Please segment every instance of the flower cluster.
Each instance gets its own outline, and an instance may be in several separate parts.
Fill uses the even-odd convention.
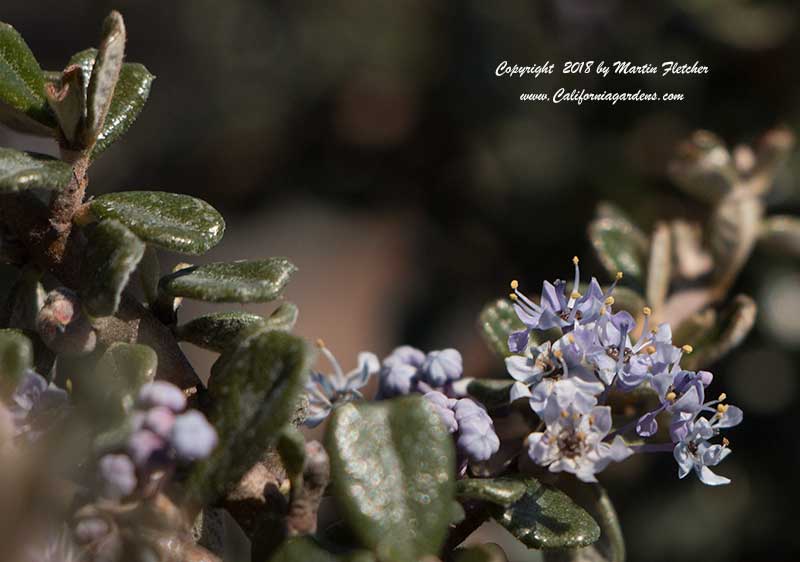
[[[636,338],[637,322],[629,312],[614,310],[613,285],[605,292],[593,277],[585,294],[581,294],[578,259],[574,258],[575,273],[573,285],[568,297],[565,282],[544,283],[539,304],[522,294],[516,281],[511,282],[513,307],[526,328],[510,334],[508,346],[516,354],[505,359],[508,372],[515,380],[510,392],[510,401],[525,398],[544,424],[544,431],[532,433],[527,440],[531,460],[555,472],[568,471],[589,482],[611,462],[625,459],[636,451],[673,450],[681,479],[693,469],[703,482],[710,485],[726,484],[729,480],[716,475],[707,467],[716,465],[730,453],[727,440],[720,445],[712,445],[709,440],[719,434],[720,429],[733,427],[742,421],[742,410],[723,402],[727,396],[705,402],[705,392],[714,377],[708,372],[683,370],[679,364],[684,353],[691,353],[691,346],[675,347],[668,323],[650,331],[651,309],[643,308],[644,325]],[[611,391],[628,392],[638,388],[652,389],[658,397],[660,406],[643,415],[630,426],[611,432],[611,409],[604,405]],[[658,417],[669,416],[671,443],[628,446],[621,437],[629,430],[644,438],[655,436],[658,429]],[[560,329],[559,338],[538,345],[531,343],[530,333]]]
[[[399,346],[380,363],[373,353],[363,352],[359,354],[357,367],[345,375],[337,361],[321,340],[317,342],[322,353],[333,367],[333,373],[328,376],[313,370],[306,391],[309,401],[309,410],[305,424],[314,428],[330,414],[334,405],[364,398],[361,391],[367,384],[373,374],[379,373],[379,383],[376,399],[380,400],[413,393],[422,394],[431,402],[450,433],[454,434],[458,449],[463,458],[475,461],[487,460],[499,449],[500,441],[495,431],[492,419],[483,407],[471,399],[458,396],[453,387],[453,383],[461,378],[463,371],[463,362],[461,354],[453,348],[425,352],[410,346]]]
[[[41,375],[30,369],[26,369],[10,397],[6,415],[10,418],[11,434],[15,439],[30,442],[36,441],[50,428],[56,426],[66,413],[69,406],[68,395],[64,390],[49,382]]]
[[[159,478],[172,470],[176,462],[190,462],[205,458],[210,454],[217,444],[218,438],[215,430],[198,410],[186,410],[187,401],[184,394],[178,387],[163,381],[156,381],[143,386],[139,392],[132,418],[132,430],[125,443],[124,451],[107,454],[100,458],[98,468],[104,496],[111,499],[121,499],[132,494],[138,489],[144,489],[148,483]]]

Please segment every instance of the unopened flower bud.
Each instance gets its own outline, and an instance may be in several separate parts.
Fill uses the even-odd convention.
[[[87,317],[82,313],[79,299],[76,293],[64,287],[60,287],[48,293],[46,300],[37,317],[37,331],[48,348],[57,353],[76,355],[82,355],[92,352],[96,346],[97,337]]]

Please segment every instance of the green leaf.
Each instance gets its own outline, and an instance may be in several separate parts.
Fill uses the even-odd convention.
[[[194,319],[178,328],[178,337],[181,341],[185,341],[206,349],[219,352],[223,352],[252,331],[262,329],[267,325],[263,317],[245,312],[219,312],[204,315]]]
[[[616,218],[603,217],[595,219],[589,224],[588,233],[590,241],[601,263],[612,277],[621,272],[638,286],[642,286],[647,254],[647,243],[646,238],[632,222],[618,215]]]
[[[521,499],[526,493],[528,488],[522,480],[515,478],[468,478],[457,481],[456,494],[460,499],[480,500],[507,507]]]
[[[292,478],[302,474],[306,460],[305,439],[302,433],[296,428],[290,424],[283,428],[279,436],[276,447],[281,459],[283,465],[290,478]]]
[[[330,456],[333,493],[348,525],[365,547],[369,548],[382,560],[413,562],[426,555],[436,555],[444,542],[451,515],[454,490],[455,457],[452,439],[433,409],[421,396],[409,396],[380,403],[347,403],[334,410],[326,435],[326,448]]]
[[[157,369],[158,359],[156,352],[150,347],[142,344],[130,344],[122,342],[116,342],[109,346],[99,361],[99,367],[109,375],[123,382],[125,387],[137,391],[141,386],[154,380]]]
[[[199,501],[209,501],[217,497],[242,477],[261,456],[266,448],[273,444],[280,430],[290,421],[307,378],[310,359],[304,340],[280,331],[260,331],[244,339],[238,346],[222,355],[214,367],[207,387],[212,406],[207,416],[218,432],[221,444],[208,459],[196,465],[190,476],[187,488],[189,495]]]
[[[90,147],[94,145],[98,136],[103,130],[106,117],[112,100],[123,63],[126,37],[126,31],[122,16],[113,10],[105,20],[103,26],[103,39],[97,53],[88,84],[86,103],[86,125],[84,145]]]
[[[83,83],[88,87],[91,77],[92,71],[98,50],[94,48],[88,48],[73,55],[68,62],[68,67],[74,65],[78,65],[81,69],[83,77]]]
[[[270,559],[270,562],[341,562],[340,558],[324,549],[320,546],[312,539],[305,537],[296,537],[286,540]]]
[[[65,139],[73,146],[77,143],[79,135],[84,124],[86,111],[85,102],[85,85],[83,75],[80,68],[69,68],[63,74],[58,83],[47,83],[45,87],[45,93],[49,105],[56,116]]]
[[[479,325],[482,336],[491,350],[502,357],[510,355],[508,344],[508,337],[511,332],[521,330],[524,326],[517,316],[510,302],[504,299],[499,299],[488,304],[484,307],[479,316]]]
[[[83,306],[89,314],[96,317],[111,316],[117,311],[123,291],[127,285],[129,278],[144,254],[145,246],[133,233],[120,223],[114,220],[104,220],[89,233],[89,241],[81,270],[81,280]]]
[[[455,552],[455,562],[509,562],[501,547],[493,543],[486,543],[457,549]]]
[[[467,385],[467,391],[469,395],[475,398],[490,410],[508,405],[509,401],[511,387],[515,381],[510,379],[499,379],[477,378],[469,381]]]
[[[140,282],[147,303],[151,305],[157,301],[158,295],[158,285],[161,275],[160,263],[158,258],[157,251],[151,246],[147,246],[141,261],[138,266]]]
[[[288,331],[292,328],[297,317],[297,308],[294,304],[286,302],[279,307],[267,318],[245,312],[221,312],[207,314],[194,319],[178,328],[177,333],[179,339],[213,351],[222,352],[255,330],[277,330]]]
[[[17,151],[9,148],[0,148],[0,193],[20,191],[26,189],[40,188],[49,189],[59,189],[67,186],[72,178],[72,169],[68,164],[49,156],[34,153]]]
[[[0,329],[0,381],[3,387],[13,388],[19,380],[25,370],[31,367],[33,363],[33,344],[21,331],[12,329]]]
[[[278,297],[296,268],[291,262],[284,258],[271,258],[266,260],[248,261],[239,261],[227,263],[215,263],[187,268],[162,278],[160,287],[163,292],[174,297],[183,297],[213,302],[264,302],[273,300]]]
[[[681,365],[687,369],[694,370],[711,365],[740,344],[749,333],[755,322],[757,306],[754,300],[746,295],[740,294],[735,297],[732,302],[718,314],[712,309],[707,309],[692,316],[675,329],[673,341],[680,344],[690,344],[693,348],[692,353],[683,355]]]
[[[24,40],[11,25],[0,22],[0,121],[16,129],[37,134],[47,135],[52,134],[56,122],[49,110],[44,94],[44,78],[41,68]]]
[[[102,195],[89,202],[91,213],[99,219],[111,218],[119,221],[147,243],[168,250],[188,254],[202,254],[217,244],[223,236],[225,224],[220,214],[206,202],[186,195],[162,192],[140,191],[132,191]]]
[[[529,548],[543,549],[583,547],[593,543],[600,538],[600,530],[598,525],[586,511],[571,500],[566,494],[554,487],[544,484],[533,478],[528,477],[523,480],[528,492],[519,500],[509,507],[491,506],[492,517]]]
[[[759,244],[778,255],[787,255],[795,258],[800,257],[800,219],[796,217],[787,215],[777,215],[766,218],[762,223],[759,241]]]

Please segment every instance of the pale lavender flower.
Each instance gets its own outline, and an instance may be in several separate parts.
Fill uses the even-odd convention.
[[[430,391],[423,396],[433,405],[435,410],[445,426],[450,433],[455,433],[458,429],[458,423],[455,417],[455,413],[453,409],[457,401],[456,399],[449,398],[440,392],[436,391]]]
[[[21,379],[11,396],[8,410],[14,422],[16,437],[23,436],[29,441],[33,441],[37,439],[46,431],[57,424],[60,419],[65,415],[68,405],[68,396],[65,391],[50,383],[42,376],[28,368],[23,374]]]
[[[129,456],[122,454],[109,454],[102,457],[98,464],[99,475],[102,483],[102,495],[110,499],[119,500],[133,493],[137,485],[137,479],[134,465]]]
[[[721,426],[730,427],[729,423],[735,425],[741,421],[741,410],[728,416],[727,411],[734,407],[729,407],[725,413],[716,418],[716,422],[703,418],[682,422],[680,429],[673,432],[673,438],[678,437],[673,453],[679,468],[678,474],[680,478],[684,478],[689,472],[694,471],[703,484],[714,486],[728,484],[731,479],[715,474],[709,467],[716,466],[730,454],[731,450],[728,446],[728,440],[723,438],[723,444],[711,444],[709,440],[718,434]]]
[[[636,425],[637,433],[641,436],[648,437],[654,435],[658,429],[657,417],[661,412],[666,411],[674,415],[694,417],[704,406],[705,387],[709,385],[713,378],[710,372],[704,371],[695,372],[691,371],[680,370],[676,372],[661,373],[652,377],[651,384],[662,404],[654,411],[645,414],[639,419]]]
[[[611,409],[606,406],[597,406],[585,413],[571,407],[559,409],[555,403],[550,403],[542,415],[546,427],[545,431],[530,434],[526,441],[530,458],[537,464],[548,467],[551,472],[569,472],[586,482],[597,482],[595,474],[604,470],[609,463],[622,461],[631,455],[633,451],[618,434],[610,443],[605,440],[611,428]]]
[[[420,371],[422,380],[434,387],[441,387],[448,382],[459,379],[463,372],[463,362],[461,354],[456,349],[448,348],[448,349],[432,351],[428,353]]]
[[[419,371],[425,362],[426,356],[424,352],[411,346],[399,346],[388,356],[384,359],[380,373],[380,382],[378,394],[378,398],[389,398],[400,395],[407,395],[415,389]]]
[[[184,461],[192,461],[208,457],[217,445],[218,441],[217,433],[201,412],[195,410],[191,410],[178,416],[175,420],[171,430],[170,443],[175,452],[178,459]]]
[[[456,442],[459,452],[473,461],[486,461],[499,450],[500,440],[495,432],[492,419],[483,407],[471,399],[467,398],[457,399],[450,398],[438,391],[430,391],[423,396],[431,403],[448,431],[456,436]]]
[[[326,374],[316,371],[312,371],[306,389],[309,400],[308,416],[304,423],[311,428],[320,424],[330,413],[334,405],[350,401],[364,399],[360,389],[366,386],[371,376],[380,370],[380,363],[374,354],[366,352],[358,353],[358,367],[346,374],[342,370],[341,366],[333,355],[320,339],[318,343],[321,352],[333,367],[333,374]]]
[[[137,399],[137,408],[144,410],[159,406],[167,408],[176,413],[183,411],[186,407],[187,402],[185,394],[177,386],[165,381],[155,381],[150,383],[143,385],[139,392]]]

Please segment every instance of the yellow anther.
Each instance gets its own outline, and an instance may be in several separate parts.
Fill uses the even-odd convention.
[[[726,400],[727,396],[726,393],[722,392],[718,397],[718,400],[721,402],[725,400]]]
[[[316,341],[316,343],[317,347],[321,348],[325,348],[326,346],[324,340],[320,338],[319,337]]]
[[[606,314],[606,308],[604,304],[603,306],[601,306],[599,313],[601,316]]]
[[[516,294],[515,293],[511,293],[510,292],[509,297],[512,301],[516,301],[518,298]]]
[[[591,416],[588,416],[588,424],[591,426],[595,423],[595,419],[593,415],[589,415]]]
[[[730,444],[729,438],[723,437],[722,442],[723,447],[728,447]]]
[[[587,435],[583,432],[579,431],[580,432],[576,432],[575,437],[580,441],[581,441],[585,440],[586,436]]]
[[[649,354],[650,355],[654,354],[657,351],[654,345],[649,345],[644,348],[645,353]]]
[[[581,294],[577,291],[573,291],[571,294],[571,298],[576,299],[580,298],[581,296]]]
[[[673,391],[669,391],[671,392],[667,393],[666,398],[669,402],[674,402],[677,398],[677,396],[675,392]]]
[[[577,412],[574,412],[573,415],[573,419],[577,421],[578,420],[580,420],[581,416],[582,415]]]
[[[725,404],[718,404],[716,409],[718,414],[723,415],[721,414],[725,414],[728,409],[729,406]]]
[[[510,284],[511,288],[516,290],[517,289],[519,285],[518,280],[514,279],[516,280],[512,280]]]
[[[67,393],[72,394],[73,388],[73,384],[71,378],[68,378],[65,383],[65,385]]]
[[[568,341],[571,343],[575,343],[575,338],[573,334],[571,332],[568,336]]]
[[[574,256],[572,259],[572,261],[574,265],[578,265],[579,261],[579,260],[578,256]]]
[[[564,410],[562,410],[560,416],[561,414],[561,417],[565,418],[569,417],[569,415],[568,411]]]
[[[610,306],[614,304],[615,302],[615,300],[613,296],[609,296],[604,301],[606,305]]]
[[[563,352],[560,350],[555,350],[554,349],[553,354],[556,358],[561,359],[563,356]]]
[[[652,313],[652,309],[649,307],[645,306],[643,309],[643,315],[648,316],[650,316]]]
[[[689,354],[693,352],[693,348],[691,345],[687,344],[684,344],[681,349],[686,353]]]
[[[623,272],[619,271],[616,274],[616,278],[617,280],[621,280],[623,277]]]

